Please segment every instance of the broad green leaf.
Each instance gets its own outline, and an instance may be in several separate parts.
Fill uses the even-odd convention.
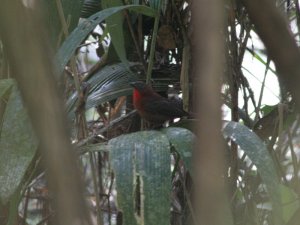
[[[286,222],[287,223],[298,210],[300,206],[299,197],[293,190],[286,186],[282,185],[280,185],[280,192],[281,200],[283,207],[283,216],[284,222]]]
[[[192,132],[188,130],[183,128],[173,127],[169,127],[162,130],[162,132],[166,134],[171,144],[180,155],[183,160],[185,165],[190,172],[192,172],[191,163],[192,156],[192,152],[194,145],[195,136]]]
[[[129,67],[126,54],[124,36],[123,27],[123,23],[124,19],[121,11],[111,16],[106,19],[105,21],[107,25],[107,28],[111,37],[111,40],[115,50],[118,55],[120,59],[125,65]],[[109,8],[123,5],[123,2],[120,0],[102,0],[102,7],[105,8]]]
[[[223,130],[223,135],[230,138],[237,144],[238,144],[255,165],[262,179],[266,186],[273,206],[274,212],[274,218],[275,224],[282,224],[283,219],[282,214],[282,209],[280,195],[280,185],[278,175],[277,177],[275,166],[269,153],[265,145],[255,133],[250,130],[245,126],[236,122],[231,121],[226,124]]]
[[[28,117],[26,109],[23,106],[21,98],[16,86],[14,84],[8,100],[3,118],[3,122],[0,137],[0,201],[4,203],[8,202],[18,188],[21,182],[26,170],[33,158],[37,148],[37,141],[32,129],[30,121]],[[4,84],[0,81],[0,87]]]
[[[110,156],[112,164],[116,177],[116,181],[118,204],[123,213],[124,225],[144,224],[151,225],[164,225],[170,223],[170,209],[171,181],[170,158],[170,148],[169,141],[166,135],[158,131],[143,131],[141,132],[133,133],[117,137],[109,141],[109,145],[111,152]],[[137,196],[138,190],[136,190],[137,183],[139,183],[141,196],[140,201],[137,201]],[[137,202],[139,202],[141,215],[137,215]]]
[[[116,7],[105,9],[93,15],[78,25],[78,26],[68,37],[64,42],[58,51],[55,58],[57,67],[57,75],[61,75],[65,67],[79,45],[87,36],[98,24],[102,22],[110,16],[125,9],[136,11],[135,12],[144,14],[148,16],[155,17],[157,13],[152,9],[148,7],[144,6],[127,5],[127,6]]]
[[[131,81],[138,79],[131,74],[123,63],[119,63],[112,65],[106,66],[99,71],[90,78],[87,82],[89,86],[89,90],[88,95],[86,102],[86,109],[99,105],[103,103],[117,98],[123,96],[130,95],[132,92],[132,88],[127,84]],[[77,92],[73,92],[75,93],[68,99],[67,104],[67,109],[69,113],[73,113],[74,108],[77,100]]]
[[[107,66],[100,71],[96,74],[88,81],[92,88],[91,89],[86,104],[86,108],[90,108],[100,104],[104,102],[109,101],[118,97],[132,94],[132,88],[129,84],[129,82],[137,79],[137,77],[130,73],[127,69],[125,64],[120,63],[108,66]]]

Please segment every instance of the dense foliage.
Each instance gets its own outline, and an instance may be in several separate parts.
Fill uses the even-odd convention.
[[[193,2],[182,0],[131,0],[126,1],[116,0],[60,0],[55,1],[43,0],[40,4],[23,6],[16,4],[22,12],[35,15],[35,10],[39,12],[38,18],[43,18],[40,33],[17,33],[22,41],[16,48],[12,43],[18,43],[12,30],[0,34],[0,224],[53,224],[60,208],[55,208],[55,191],[61,190],[51,183],[51,168],[46,166],[52,163],[51,154],[44,153],[43,136],[56,148],[57,139],[50,135],[52,118],[63,127],[64,123],[58,118],[47,117],[42,120],[34,119],[45,107],[42,101],[29,104],[26,95],[26,81],[33,84],[41,74],[32,69],[23,82],[17,77],[23,72],[21,61],[27,62],[23,54],[34,57],[25,40],[37,40],[37,46],[53,50],[53,58],[50,51],[44,52],[46,61],[53,70],[48,77],[55,85],[37,82],[37,91],[43,85],[53,92],[65,106],[60,113],[63,120],[68,121],[68,139],[72,144],[70,148],[78,161],[83,180],[85,205],[80,206],[90,219],[86,224],[197,224],[199,219],[195,213],[193,196],[198,192],[193,181],[200,171],[194,171],[193,151],[197,151],[197,119],[183,119],[178,122],[171,121],[165,128],[152,130],[150,125],[141,119],[133,108],[131,97],[132,92],[131,81],[142,80],[152,84],[153,88],[163,96],[182,98],[184,110],[197,115],[197,82],[199,74],[193,73],[193,47],[198,41],[192,38],[197,21],[193,21]],[[224,148],[220,153],[224,159],[225,165],[221,177],[227,192],[225,198],[229,209],[223,224],[298,224],[300,214],[299,145],[299,117],[297,111],[300,96],[297,89],[295,74],[299,71],[298,54],[300,23],[300,9],[298,1],[279,1],[274,4],[267,0],[262,1],[263,15],[256,10],[259,4],[247,0],[241,1],[223,1],[224,27],[219,31],[224,45],[223,73],[219,77],[222,83],[219,94],[222,99]],[[9,22],[3,13],[0,17],[0,31],[7,31]],[[266,29],[268,22],[264,15],[274,16],[274,28]],[[51,95],[46,91],[35,95],[46,96],[47,104],[52,104]],[[64,188],[72,192],[75,183],[66,181]],[[47,32],[47,43],[40,43],[37,36],[42,36]],[[46,123],[45,136],[38,134],[43,128],[37,125]],[[282,47],[274,44],[282,34]],[[211,199],[213,204],[218,205],[217,199]],[[61,158],[67,157],[61,150]],[[50,66],[54,62],[55,70]],[[76,171],[69,172],[77,176]]]

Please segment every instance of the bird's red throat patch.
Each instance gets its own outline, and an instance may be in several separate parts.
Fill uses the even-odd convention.
[[[142,110],[141,103],[142,96],[138,90],[134,89],[133,96],[133,103],[136,109],[141,110]]]

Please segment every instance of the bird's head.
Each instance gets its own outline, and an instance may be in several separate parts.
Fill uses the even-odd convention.
[[[133,86],[135,91],[139,92],[139,94],[143,95],[147,95],[147,93],[151,93],[153,92],[152,88],[143,82],[141,81],[134,81],[136,82],[131,82],[130,85]]]

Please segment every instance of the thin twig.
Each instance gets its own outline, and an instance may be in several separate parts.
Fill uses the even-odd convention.
[[[128,26],[129,30],[131,35],[137,52],[141,62],[143,66],[143,69],[145,73],[147,72],[146,67],[146,63],[143,56],[141,52],[141,50],[137,40],[136,41],[136,36],[129,18],[127,11],[125,9],[125,16]]]
[[[257,111],[254,121],[258,121],[256,120],[260,117],[259,112],[261,106],[263,94],[265,86],[265,84],[267,73],[269,69],[270,64],[270,60],[268,57],[267,62],[267,63],[265,71],[263,80],[261,88],[259,97],[258,104],[256,108],[257,108],[256,113]]]
[[[96,168],[95,163],[94,154],[93,152],[89,152],[89,158],[91,166],[92,179],[93,181],[94,192],[96,200],[96,211],[97,225],[102,225],[102,218],[100,212],[101,212],[100,207],[100,201],[98,187],[97,183]]]
[[[149,84],[150,84],[152,72],[152,70],[154,62],[154,57],[156,42],[158,29],[160,17],[160,11],[159,13],[160,8],[159,6],[158,14],[155,18],[154,26],[153,31],[153,32],[151,40],[151,44],[149,60],[147,71],[146,79],[146,83]],[[161,1],[159,1],[160,6],[161,5]]]

